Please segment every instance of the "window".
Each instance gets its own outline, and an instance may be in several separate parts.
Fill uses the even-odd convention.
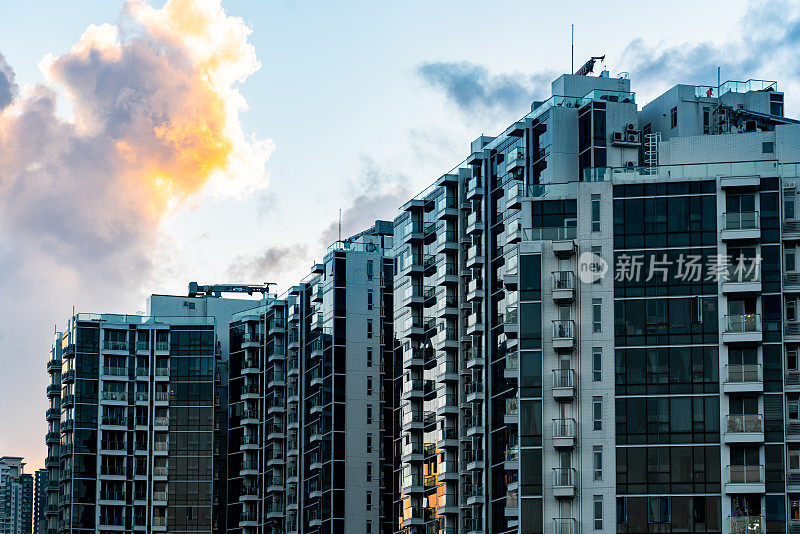
[[[373,393],[373,379],[372,375],[367,377],[367,381],[366,394],[370,397]]]
[[[592,304],[593,310],[592,314],[593,322],[593,332],[598,333],[602,331],[602,325],[601,321],[602,315],[602,299],[596,298],[592,300]]]
[[[366,351],[366,366],[368,367],[372,367],[373,365],[373,349],[371,348],[367,348]]]
[[[597,258],[602,259],[602,246],[592,246],[591,249],[592,254],[596,256]],[[597,276],[593,283],[596,284],[600,284],[602,281],[602,277]],[[602,266],[598,260],[597,263],[596,268],[599,270]]]
[[[795,220],[795,200],[796,196],[792,193],[786,193],[784,197],[784,216],[786,219]]]
[[[602,380],[602,347],[594,347],[592,350],[592,379],[594,382],[598,382]]]
[[[372,510],[372,493],[373,492],[370,491],[366,492],[366,508],[367,512]]]
[[[704,107],[703,110],[703,133],[706,134],[710,133],[710,108],[708,107]]]
[[[371,405],[367,405],[366,410],[366,418],[367,424],[372,424],[373,420],[373,406]]]
[[[671,126],[671,128],[675,128],[677,125],[678,109],[677,107],[673,107],[670,112]]]
[[[669,497],[650,497],[648,500],[648,523],[662,523],[666,524],[671,522],[670,503]]]
[[[593,425],[593,430],[602,430],[602,397],[593,397],[592,407]]]
[[[762,153],[766,154],[770,153],[768,154],[774,153],[774,142],[762,142]]]
[[[373,336],[373,322],[371,319],[367,320],[367,338],[372,338]]]
[[[601,196],[596,194],[591,196],[591,209],[592,225],[591,232],[600,232],[600,208]]]
[[[367,266],[366,264],[367,272],[367,280],[373,280],[374,274],[374,269],[373,260],[367,260]]]
[[[603,478],[603,449],[602,445],[593,446],[593,480],[597,481],[601,481]]]
[[[369,519],[366,523],[366,534],[372,534],[372,521],[370,520]]]
[[[796,269],[796,255],[795,250],[792,246],[792,248],[786,248],[785,253],[785,270],[788,272],[794,272]]]
[[[368,290],[367,293],[367,310],[372,310],[373,308],[373,290]]]
[[[373,477],[373,466],[372,462],[367,462],[366,467],[366,480],[367,482],[371,482]]]
[[[372,433],[367,433],[366,438],[366,452],[368,453],[372,453],[373,447],[373,437]]]
[[[595,495],[593,500],[594,508],[593,517],[594,515],[594,530],[602,530],[603,526],[603,499],[602,495]]]

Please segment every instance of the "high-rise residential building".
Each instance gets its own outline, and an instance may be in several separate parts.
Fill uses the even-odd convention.
[[[281,297],[265,299],[258,307],[235,314],[230,326],[230,361],[228,446],[228,531],[246,533],[388,533],[394,531],[390,516],[393,498],[392,471],[393,296],[392,223],[378,220],[372,228],[329,247],[322,263],[314,266],[310,274]]]
[[[498,136],[477,138],[463,162],[404,205],[395,221],[395,329],[399,347],[395,530],[405,533],[490,533],[664,532],[751,533],[800,531],[800,320],[798,316],[800,220],[797,210],[800,121],[784,118],[783,95],[771,81],[728,82],[718,87],[678,85],[639,110],[627,76],[611,78],[605,70],[601,76],[563,75],[552,83],[552,95]]]
[[[36,471],[34,477],[33,506],[33,515],[32,534],[47,534],[47,518],[46,511],[48,508],[47,502],[48,498],[48,494],[47,490],[49,477],[49,472],[47,468],[43,468]]]
[[[71,318],[58,342],[61,346],[61,386],[55,394],[60,397],[59,446],[58,532],[65,533],[126,531],[137,532],[212,532],[212,510],[215,368],[218,355],[213,317],[177,317],[78,313]]]
[[[56,332],[50,348],[50,356],[46,364],[46,368],[50,378],[50,382],[46,391],[49,406],[46,411],[47,432],[45,438],[48,452],[45,461],[45,467],[48,472],[45,489],[46,499],[46,505],[43,511],[45,518],[46,534],[54,534],[58,533],[60,462],[60,436],[61,400],[61,369],[62,333]]]
[[[25,464],[22,457],[2,456],[0,460],[0,534],[30,534],[32,530],[33,502],[33,475],[24,472]]]
[[[257,285],[247,285],[235,284],[200,286],[195,283],[189,283],[189,296],[154,294],[148,297],[146,313],[150,316],[191,317],[214,318],[219,357],[216,362],[214,406],[214,468],[212,528],[214,532],[225,532],[227,528],[227,431],[228,415],[227,392],[228,383],[229,325],[233,314],[239,311],[251,308],[257,303],[249,298],[222,298],[223,293],[260,293],[267,296],[269,284]]]

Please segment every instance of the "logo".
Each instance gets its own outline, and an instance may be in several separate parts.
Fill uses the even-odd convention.
[[[609,270],[609,266],[605,260],[599,256],[591,252],[583,252],[580,256],[578,262],[578,276],[582,283],[590,284],[603,278]]]

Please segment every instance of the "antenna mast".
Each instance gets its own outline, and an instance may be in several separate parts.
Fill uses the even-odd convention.
[[[574,73],[574,24],[572,24],[571,27],[571,66],[570,73]]]

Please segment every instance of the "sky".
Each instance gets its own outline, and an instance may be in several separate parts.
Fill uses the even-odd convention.
[[[30,469],[43,466],[48,352],[55,329],[62,328],[72,311],[132,313],[143,311],[148,293],[185,293],[188,282],[277,282],[281,292],[304,276],[336,237],[340,209],[343,236],[361,231],[377,218],[393,219],[400,204],[466,157],[470,141],[482,134],[493,135],[529,110],[531,101],[549,96],[549,81],[570,69],[570,24],[575,26],[574,64],[604,53],[612,76],[628,71],[640,105],[675,83],[715,84],[718,65],[723,79],[775,79],[787,94],[787,113],[799,110],[791,92],[798,83],[797,56],[800,27],[797,9],[785,2],[673,1],[668,5],[643,2],[500,2],[490,5],[470,1],[344,2],[245,0],[71,0],[5,2],[0,24],[0,455],[24,455]]]

